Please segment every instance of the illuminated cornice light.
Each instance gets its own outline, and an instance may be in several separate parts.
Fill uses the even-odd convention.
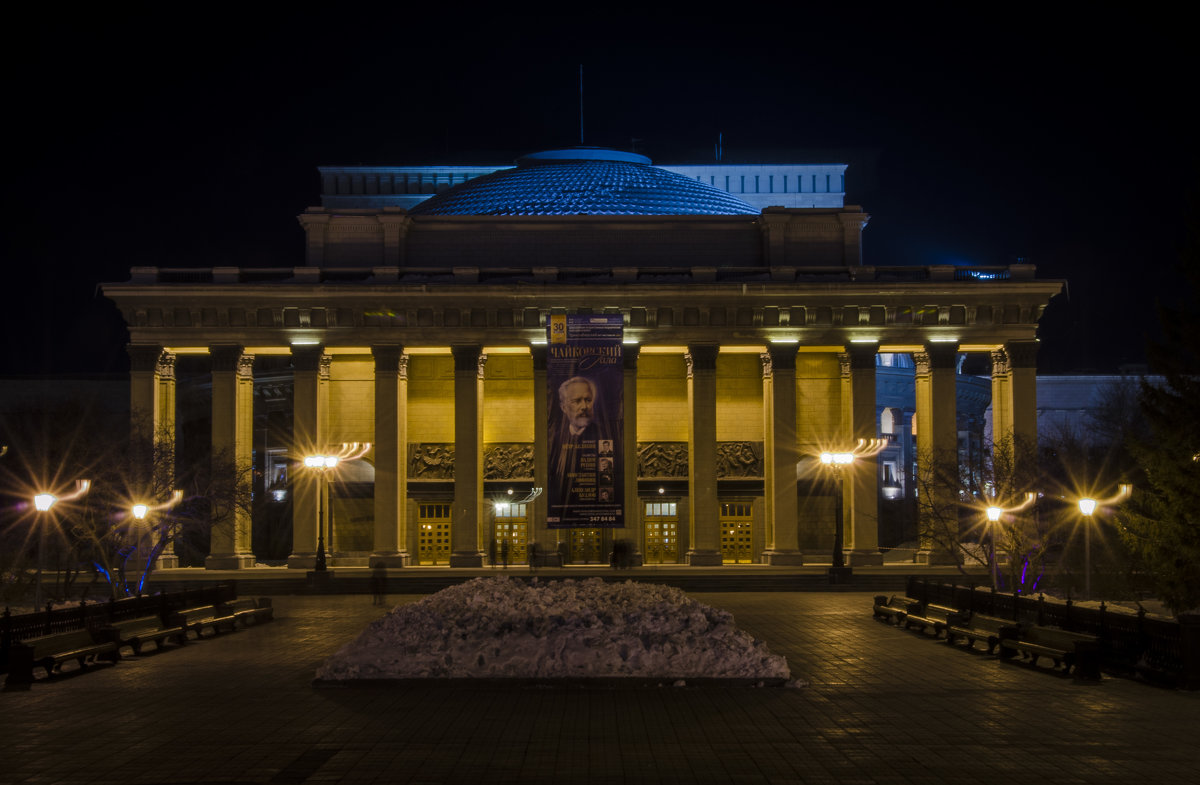
[[[769,343],[776,344],[799,344],[799,338],[773,337],[768,339]]]
[[[639,345],[639,339],[628,338],[624,338],[622,341],[623,345]]]
[[[956,337],[932,337],[928,339],[930,343],[958,343],[959,339]]]
[[[879,342],[877,338],[851,338],[849,343],[856,344],[876,344]]]
[[[311,346],[320,345],[320,341],[309,339],[295,339],[290,341],[290,345],[295,346]]]

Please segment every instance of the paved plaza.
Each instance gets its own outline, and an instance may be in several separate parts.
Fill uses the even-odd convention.
[[[766,641],[809,686],[801,689],[693,688],[600,689],[425,685],[383,689],[315,689],[309,684],[319,663],[385,610],[363,595],[275,596],[276,622],[66,678],[37,683],[27,692],[0,692],[0,783],[642,783],[1050,783],[1200,782],[1200,696],[1109,677],[1094,686],[961,650],[873,621],[870,593],[694,593],[696,599],[732,611],[741,627]],[[392,596],[394,602],[414,601],[415,596]]]

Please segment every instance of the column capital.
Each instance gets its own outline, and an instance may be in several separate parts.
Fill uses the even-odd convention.
[[[627,371],[636,371],[640,352],[640,346],[635,344],[631,345],[622,345],[623,370]]]
[[[1008,355],[1003,348],[990,351],[991,369],[991,375],[994,377],[999,377],[1007,375],[1011,370]]]
[[[795,370],[797,351],[797,345],[790,343],[768,343],[766,355],[769,359],[771,372],[780,371]]]
[[[488,356],[486,353],[480,353],[476,365],[478,379],[482,381],[485,379]]]
[[[211,371],[216,372],[227,372],[236,373],[240,371],[244,352],[244,346],[237,344],[217,344],[209,347],[209,352],[211,363]],[[253,356],[249,355],[252,361]]]
[[[400,373],[402,363],[405,357],[403,346],[396,344],[376,344],[371,347],[372,354],[375,360],[375,373]]]
[[[163,346],[156,344],[130,344],[125,348],[131,360],[131,372],[151,372],[157,370],[163,351]]]
[[[321,359],[324,355],[324,347],[320,345],[292,345],[291,352],[295,371],[316,373],[320,371]]]
[[[688,346],[687,354],[690,358],[690,369],[692,373],[699,371],[716,372],[716,362],[719,351],[719,344],[693,344]]]
[[[1036,369],[1039,344],[1037,340],[1031,341],[1013,341],[1005,344],[1004,350],[1007,355],[1010,368]]]
[[[847,346],[845,353],[848,355],[851,371],[873,370],[876,365],[878,343],[852,343]]]
[[[952,343],[932,343],[925,346],[925,352],[913,352],[913,358],[916,365],[918,375],[926,375],[935,370],[957,369],[958,344]]]
[[[455,373],[465,373],[478,374],[479,366],[479,361],[482,346],[473,344],[457,344],[451,346],[451,352],[454,359],[454,365]]]
[[[175,372],[177,355],[173,352],[164,350],[161,354],[157,362],[155,369],[161,379],[168,380],[176,380]]]

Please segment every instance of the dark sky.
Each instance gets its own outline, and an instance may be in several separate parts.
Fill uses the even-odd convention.
[[[297,265],[302,261],[302,235],[294,216],[319,201],[318,164],[508,163],[519,153],[579,142],[578,66],[585,66],[585,143],[637,149],[661,163],[707,162],[720,132],[727,161],[849,162],[847,203],[862,204],[873,216],[865,237],[866,264],[1010,263],[1019,257],[1037,265],[1039,276],[1069,280],[1069,296],[1057,297],[1043,322],[1043,371],[1107,370],[1142,358],[1143,335],[1153,327],[1155,297],[1180,297],[1176,265],[1196,181],[1195,50],[1180,19],[1119,14],[1090,6],[1059,10],[1011,4],[981,8],[821,4],[818,8],[742,5],[676,15],[610,7],[586,16],[540,17],[507,5],[507,15],[484,19],[457,5],[443,17],[392,3],[261,10],[243,6],[103,6],[101,11],[39,11],[8,27],[4,49],[8,153],[5,201],[4,374],[115,371],[125,368],[123,329],[112,305],[95,293],[98,282],[125,280],[129,266]]]

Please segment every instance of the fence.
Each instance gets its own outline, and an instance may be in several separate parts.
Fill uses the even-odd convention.
[[[222,583],[203,587],[153,595],[130,597],[71,607],[53,608],[48,604],[46,610],[33,613],[12,615],[6,607],[0,619],[0,673],[7,673],[9,652],[14,643],[36,637],[75,630],[98,628],[123,620],[158,614],[165,624],[169,614],[179,609],[227,602],[237,598],[236,584]]]
[[[1080,607],[1071,601],[1047,600],[1043,594],[1033,597],[1001,593],[970,585],[928,581],[923,578],[909,577],[906,590],[907,595],[915,599],[1024,623],[1055,628],[1098,636],[1101,647],[1102,666],[1112,672],[1141,676],[1149,680],[1191,690],[1200,689],[1200,617],[1186,616],[1179,620],[1149,618],[1142,608],[1136,615],[1110,612],[1103,602],[1098,608]]]

